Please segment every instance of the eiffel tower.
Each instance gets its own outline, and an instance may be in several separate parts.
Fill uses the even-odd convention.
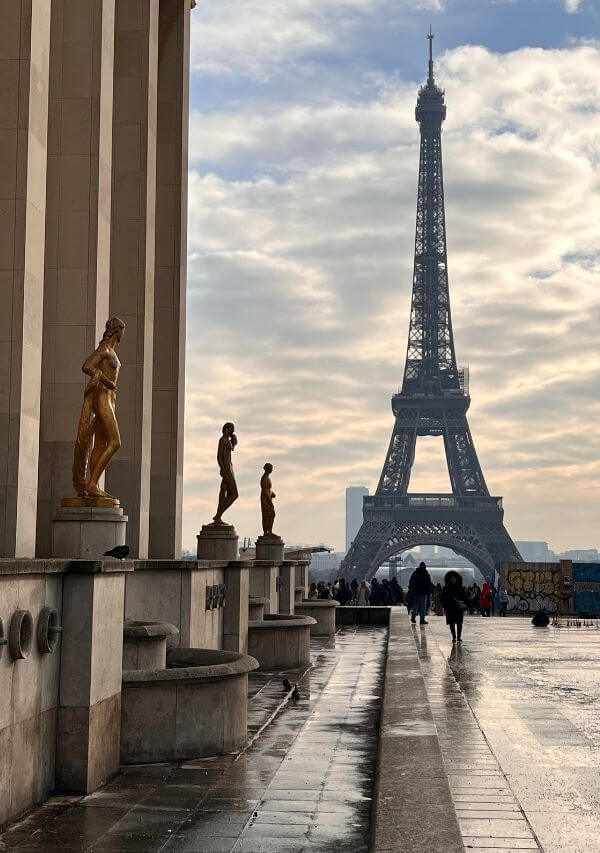
[[[348,577],[372,577],[382,563],[395,554],[422,544],[431,544],[446,547],[467,558],[489,579],[493,579],[495,569],[502,561],[517,561],[522,558],[503,524],[502,498],[490,496],[477,456],[466,416],[470,403],[467,368],[459,369],[456,361],[449,298],[441,137],[441,126],[446,114],[444,92],[434,82],[433,35],[429,33],[429,70],[427,82],[419,91],[415,115],[420,127],[420,151],[413,284],[408,344],[402,390],[391,399],[395,423],[376,494],[363,499],[363,523],[341,566],[341,573]],[[452,494],[420,494],[408,492],[417,436],[443,436]]]

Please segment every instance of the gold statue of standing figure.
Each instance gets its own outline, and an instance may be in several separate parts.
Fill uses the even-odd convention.
[[[213,520],[215,524],[223,524],[222,515],[234,502],[239,497],[232,464],[232,454],[237,444],[237,437],[234,432],[235,428],[234,423],[226,422],[222,428],[222,435],[218,443],[217,460],[222,480],[219,495],[218,508]]]
[[[95,351],[88,357],[81,370],[90,377],[86,386],[75,446],[73,468],[73,484],[79,498],[97,499],[98,505],[119,505],[119,501],[99,487],[99,481],[108,464],[121,445],[121,440],[115,410],[117,383],[121,363],[115,350],[116,344],[121,341],[126,324],[116,316],[107,321],[103,337]],[[69,504],[74,503],[73,499],[68,500]]]
[[[273,501],[276,496],[272,489],[272,483],[270,478],[273,468],[271,463],[264,464],[264,473],[261,478],[260,482],[261,494],[261,506],[263,533],[264,536],[274,537],[273,526],[275,518],[275,511]]]

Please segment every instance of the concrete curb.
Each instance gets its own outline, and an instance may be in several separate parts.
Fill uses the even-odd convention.
[[[435,726],[430,708],[411,626],[405,608],[390,608],[388,644],[385,672],[384,694],[380,724],[376,779],[372,812],[370,853],[463,853],[464,847]]]

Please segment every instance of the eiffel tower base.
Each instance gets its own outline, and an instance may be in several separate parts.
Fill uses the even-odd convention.
[[[502,562],[518,561],[520,556],[504,525],[501,499],[492,496],[466,497],[451,495],[408,495],[401,496],[376,495],[364,498],[363,523],[340,568],[341,576],[371,579],[383,563],[396,554],[423,544],[430,544],[451,549],[472,562],[488,580],[494,580],[494,570],[499,569]]]

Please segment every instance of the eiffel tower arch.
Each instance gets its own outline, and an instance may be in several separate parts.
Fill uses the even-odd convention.
[[[432,34],[429,38],[429,70],[427,82],[419,91],[415,115],[420,127],[420,152],[413,282],[407,351],[402,390],[391,399],[395,422],[386,458],[375,495],[364,497],[362,525],[341,566],[343,574],[370,578],[389,557],[420,544],[433,544],[449,548],[473,562],[486,578],[493,578],[494,570],[502,561],[517,561],[522,558],[504,526],[502,498],[490,495],[478,459],[466,415],[470,404],[468,370],[457,366],[451,318],[448,276],[441,135],[441,127],[446,115],[444,92],[435,84],[432,51]],[[442,436],[452,491],[448,494],[421,494],[408,492],[417,438],[425,436]]]

